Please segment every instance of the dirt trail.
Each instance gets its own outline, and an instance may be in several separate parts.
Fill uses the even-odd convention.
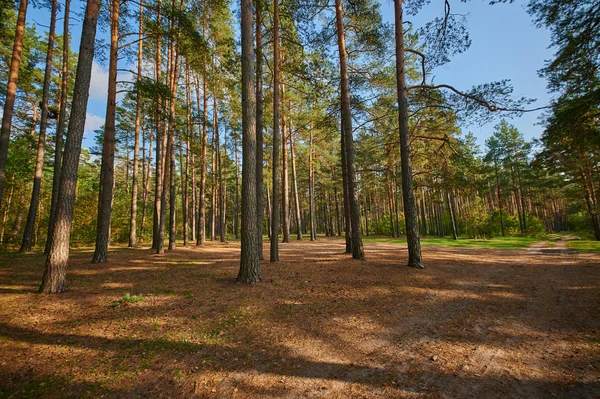
[[[255,398],[600,398],[600,264],[598,256],[567,251],[563,241],[537,244],[525,250],[451,248],[430,246],[424,248],[425,271],[404,268],[407,256],[405,245],[366,244],[367,262],[352,261],[344,252],[344,242],[334,238],[281,244],[281,263],[261,263],[263,282],[252,287],[235,284],[239,252],[238,244],[209,243],[205,248],[180,249],[165,256],[155,256],[144,250],[115,249],[108,265],[89,265],[89,252],[75,251],[69,272],[70,293],[46,298],[35,294],[44,258],[31,255],[0,260],[0,397],[160,397]],[[143,295],[143,302],[115,308],[109,306],[126,292]]]

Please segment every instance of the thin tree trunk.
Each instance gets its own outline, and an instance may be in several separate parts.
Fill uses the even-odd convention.
[[[418,225],[416,201],[414,195],[413,178],[412,173],[408,121],[407,88],[405,70],[405,61],[402,0],[394,0],[395,18],[396,73],[399,117],[399,128],[401,159],[402,189],[406,230],[408,251],[409,253],[408,266],[416,268],[424,268],[421,253],[421,248]]]
[[[57,202],[60,180],[64,134],[66,122],[66,113],[68,93],[69,61],[69,26],[70,0],[65,0],[65,9],[64,13],[62,66],[61,81],[60,108],[56,132],[55,152],[53,178],[51,205],[48,226],[48,230],[44,254],[49,254],[52,235],[54,230]]]
[[[150,176],[152,160],[152,142],[153,140],[152,131],[150,128],[149,137],[148,157],[145,165],[146,169],[144,187],[142,203],[143,205],[141,225],[141,232],[142,236],[144,235],[147,209],[147,203],[149,191],[150,181]],[[143,129],[142,132],[143,135]]]
[[[244,283],[254,283],[260,281],[256,215],[257,215],[256,168],[256,109],[254,79],[254,63],[253,26],[253,13],[252,0],[241,0],[241,36],[242,58],[242,147],[243,151],[242,160],[242,218],[241,241],[241,253],[240,268],[237,280]]]
[[[296,214],[297,234],[297,240],[302,240],[302,224],[300,204],[298,192],[297,181],[296,165],[295,154],[295,146],[292,127],[290,125],[290,151],[292,167],[292,188],[294,197]],[[337,205],[337,196],[336,198],[336,207]]]
[[[239,163],[238,148],[237,139],[234,135],[235,168],[235,202],[234,225],[234,230],[235,238],[238,239],[239,237]],[[259,239],[258,243],[259,249],[259,259],[261,259],[262,251],[262,215],[257,213],[257,225],[259,229]],[[262,199],[258,201],[259,192],[262,197],[262,185],[257,184],[257,201],[262,203]],[[259,174],[257,166],[257,182],[260,174],[262,177],[262,167],[260,168],[261,172]],[[263,152],[258,150],[258,137],[257,139],[257,154]],[[261,190],[258,190],[259,186]],[[259,156],[257,155],[257,159]],[[257,124],[258,127],[258,121]],[[258,159],[257,162],[258,165]]]
[[[164,230],[161,235],[161,219],[163,204],[162,192],[163,178],[163,152],[163,146],[165,133],[162,115],[163,111],[163,103],[162,98],[159,94],[157,101],[156,129],[155,182],[155,195],[153,219],[153,242],[152,247],[158,255],[164,253]],[[158,83],[162,81],[162,51],[161,36],[158,35],[156,41],[155,68],[155,79]],[[157,26],[162,26],[162,4],[161,0],[157,0]]]
[[[220,137],[218,121],[218,100],[215,94],[214,101],[214,127],[217,138],[217,149],[216,147],[217,155],[218,170],[219,192],[218,198],[219,208],[219,223],[220,227],[219,231],[220,235],[220,242],[225,242],[226,228],[226,214],[225,216],[226,209],[225,186],[223,172],[223,168],[222,151],[220,141]],[[224,141],[226,136],[224,134]]]
[[[317,239],[316,234],[315,212],[314,193],[314,182],[313,149],[313,136],[312,127],[309,126],[309,198],[310,206],[309,204],[310,222],[310,241],[314,241]]]
[[[458,239],[458,232],[456,218],[453,202],[453,200],[449,191],[447,191],[448,208],[449,210],[451,224],[453,236],[453,239],[456,240]]]
[[[289,186],[288,165],[287,142],[287,124],[285,106],[285,85],[281,83],[281,136],[282,143],[281,147],[282,157],[282,232],[283,238],[282,242],[286,243],[290,243],[290,217],[289,208],[290,204],[289,197]]]
[[[111,19],[110,23],[111,33],[111,40],[109,66],[109,76],[107,106],[103,139],[103,144],[98,211],[96,246],[93,258],[91,263],[103,263],[107,261],[107,256],[109,241],[114,181],[114,169],[116,102],[116,87],[118,52],[119,28],[120,0],[111,0]]]
[[[199,201],[198,230],[196,245],[202,245],[205,243],[206,235],[206,192],[207,156],[207,121],[208,117],[207,110],[207,105],[208,101],[207,96],[207,75],[206,66],[205,64],[203,75],[203,116],[201,136],[200,175]],[[197,85],[197,96],[198,108],[200,111],[200,106],[199,85]]]
[[[25,33],[26,15],[28,0],[20,0],[14,41],[7,86],[3,111],[2,123],[0,131],[0,205],[2,202],[2,196],[6,174],[5,172],[8,154],[8,149],[13,117],[20,63],[22,54],[24,31]]]
[[[48,35],[48,42],[42,99],[42,110],[39,136],[31,200],[30,204],[20,252],[28,252],[32,250],[32,242],[35,223],[37,216],[40,200],[41,184],[43,172],[45,146],[46,142],[46,135],[48,116],[48,102],[52,68],[52,63],[55,33],[57,6],[57,0],[52,0],[51,7],[51,18],[50,27]]]
[[[344,138],[344,147],[342,150],[346,157],[347,183],[348,191],[350,220],[352,239],[352,258],[361,260],[364,260],[364,252],[362,240],[360,207],[356,182],[355,160],[353,138],[352,119],[351,114],[349,84],[347,68],[347,55],[345,41],[345,34],[343,22],[343,17],[342,0],[336,0],[336,26],[338,41],[338,50],[340,61],[341,110],[342,118],[341,124],[342,128],[342,135]]]
[[[72,106],[62,168],[57,206],[55,230],[53,235],[50,250],[45,265],[45,269],[39,293],[59,293],[67,290],[66,279],[66,272],[69,255],[69,244],[79,161],[84,130],[87,105],[91,77],[97,21],[99,12],[100,0],[88,0],[84,17],[82,30]]]
[[[256,95],[256,125],[257,147],[257,163],[256,168],[257,190],[257,223],[258,243],[259,259],[264,260],[263,247],[263,227],[264,205],[263,191],[264,181],[263,165],[264,161],[263,114],[263,80],[262,59],[263,55],[262,50],[262,0],[257,0],[256,3]],[[236,219],[238,210],[237,205],[238,190],[237,147],[236,145]],[[236,227],[236,239],[238,234]]]
[[[278,241],[279,225],[279,161],[280,132],[279,130],[280,114],[280,78],[279,74],[280,64],[280,45],[279,4],[279,0],[275,0],[273,4],[274,9],[273,20],[273,80],[273,139],[272,162],[272,193],[273,191],[271,218],[270,257],[271,262],[279,261]]]
[[[138,189],[138,175],[139,141],[141,118],[141,94],[138,86],[136,93],[136,108],[135,123],[134,142],[133,165],[132,188],[130,219],[129,247],[135,247],[137,243],[137,238],[136,234],[137,226],[137,211]],[[144,6],[143,0],[140,0],[139,20],[139,24],[137,76],[137,82],[139,86],[142,76],[143,26],[143,14]]]
[[[499,181],[499,177],[498,168],[496,160],[494,160],[495,174],[495,178],[498,196],[498,200],[500,215],[501,228],[501,232],[503,237],[505,236],[505,227],[502,202],[501,191]]]
[[[5,241],[5,237],[4,239],[5,233],[6,225],[8,221],[8,216],[10,209],[14,192],[14,174],[11,178],[11,183],[10,190],[6,204],[4,209],[2,221],[2,226],[0,232],[0,248],[4,247]]]

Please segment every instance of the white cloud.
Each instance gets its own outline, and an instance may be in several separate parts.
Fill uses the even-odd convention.
[[[92,71],[90,87],[90,99],[106,102],[108,91],[108,71],[103,69],[101,65],[94,61],[92,65]],[[130,82],[134,80],[134,75],[131,73],[122,71],[117,74],[117,82]],[[117,102],[121,101],[125,95],[124,89],[125,90],[131,89],[132,85],[120,83],[117,88]]]
[[[104,124],[105,120],[105,118],[88,112],[89,113],[86,113],[85,133],[86,134],[93,134],[94,130],[98,129],[99,128]]]
[[[105,71],[95,60],[92,65],[92,70],[90,88],[90,98],[93,99],[102,100],[106,101],[108,90],[108,71]]]

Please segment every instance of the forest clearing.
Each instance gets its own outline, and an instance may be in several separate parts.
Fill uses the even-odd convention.
[[[598,0],[0,0],[0,398],[542,398],[600,399],[600,11]]]
[[[597,254],[567,250],[562,242],[535,244],[526,249],[460,248],[432,245],[423,253],[428,266],[425,270],[406,268],[406,244],[365,243],[366,261],[350,260],[344,253],[344,240],[327,237],[314,242],[293,242],[282,246],[280,263],[261,262],[262,283],[248,286],[234,282],[239,262],[239,243],[209,243],[205,247],[183,248],[165,255],[154,255],[147,249],[112,248],[110,264],[89,264],[91,249],[73,250],[68,282],[70,290],[59,296],[36,295],[44,259],[38,255],[0,258],[0,398],[136,397],[263,398],[271,397],[346,398],[596,398],[600,390],[600,262]]]

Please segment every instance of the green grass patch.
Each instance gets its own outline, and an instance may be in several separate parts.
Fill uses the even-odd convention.
[[[120,307],[124,305],[137,303],[142,301],[143,299],[141,295],[131,295],[130,293],[126,293],[122,298],[112,303],[112,308]]]
[[[498,237],[490,239],[482,239],[460,238],[456,241],[449,237],[439,238],[441,237],[421,237],[421,241],[422,245],[435,245],[455,247],[472,247],[495,248],[525,248],[534,243],[542,240],[540,238],[530,237]],[[375,242],[401,244],[406,243],[406,238],[396,239],[382,237],[363,237],[363,240],[367,242]]]
[[[589,252],[593,253],[600,252],[600,241],[586,240],[577,239],[575,240],[570,240],[566,242],[566,246],[571,249],[583,252]]]

